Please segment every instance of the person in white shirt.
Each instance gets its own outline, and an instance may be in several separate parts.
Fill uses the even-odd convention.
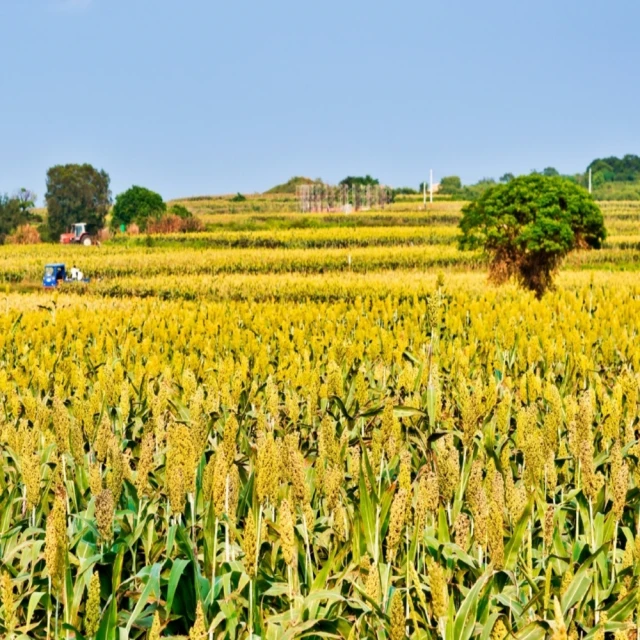
[[[74,265],[71,270],[70,273],[71,280],[79,280],[79,271],[75,265]]]
[[[77,270],[77,279],[78,281],[82,281],[84,278],[84,277],[83,273],[79,270]]]

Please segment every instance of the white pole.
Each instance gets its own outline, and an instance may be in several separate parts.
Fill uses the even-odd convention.
[[[430,203],[433,203],[433,171],[431,168],[430,173],[429,185],[430,191]]]
[[[592,193],[592,170],[590,167],[589,172],[589,180],[588,187],[589,193]]]

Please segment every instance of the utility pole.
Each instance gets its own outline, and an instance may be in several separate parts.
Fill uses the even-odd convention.
[[[431,168],[430,173],[429,185],[430,191],[430,202],[432,205],[433,201],[433,171]]]
[[[593,169],[589,168],[589,169],[588,190],[591,195],[592,192],[592,170]]]

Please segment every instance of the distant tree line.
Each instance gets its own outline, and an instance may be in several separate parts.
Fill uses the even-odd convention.
[[[29,237],[38,240],[56,241],[76,223],[86,223],[88,232],[93,236],[106,227],[108,215],[111,211],[110,228],[115,231],[135,225],[138,231],[170,232],[200,230],[203,224],[184,206],[178,204],[168,208],[159,194],[143,187],[134,186],[116,197],[114,206],[110,186],[110,176],[106,171],[97,169],[89,164],[69,164],[52,166],[47,172],[45,201],[47,210],[46,221],[34,211],[37,197],[31,190],[23,188],[10,195],[0,193],[0,244],[7,242],[18,230],[33,225],[33,232]]]

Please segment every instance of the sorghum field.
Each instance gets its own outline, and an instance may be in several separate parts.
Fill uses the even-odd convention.
[[[91,248],[50,245],[0,248],[0,634],[2,638],[119,640],[148,638],[233,639],[343,638],[480,640],[564,638],[636,639],[640,613],[640,420],[640,207],[623,202],[603,205],[609,236],[603,250],[570,255],[555,288],[541,300],[512,286],[487,285],[482,255],[456,249],[458,205],[438,202],[432,210],[326,214],[204,212],[211,230],[198,235],[134,237]],[[48,294],[37,286],[46,261],[76,263],[93,281]]]

